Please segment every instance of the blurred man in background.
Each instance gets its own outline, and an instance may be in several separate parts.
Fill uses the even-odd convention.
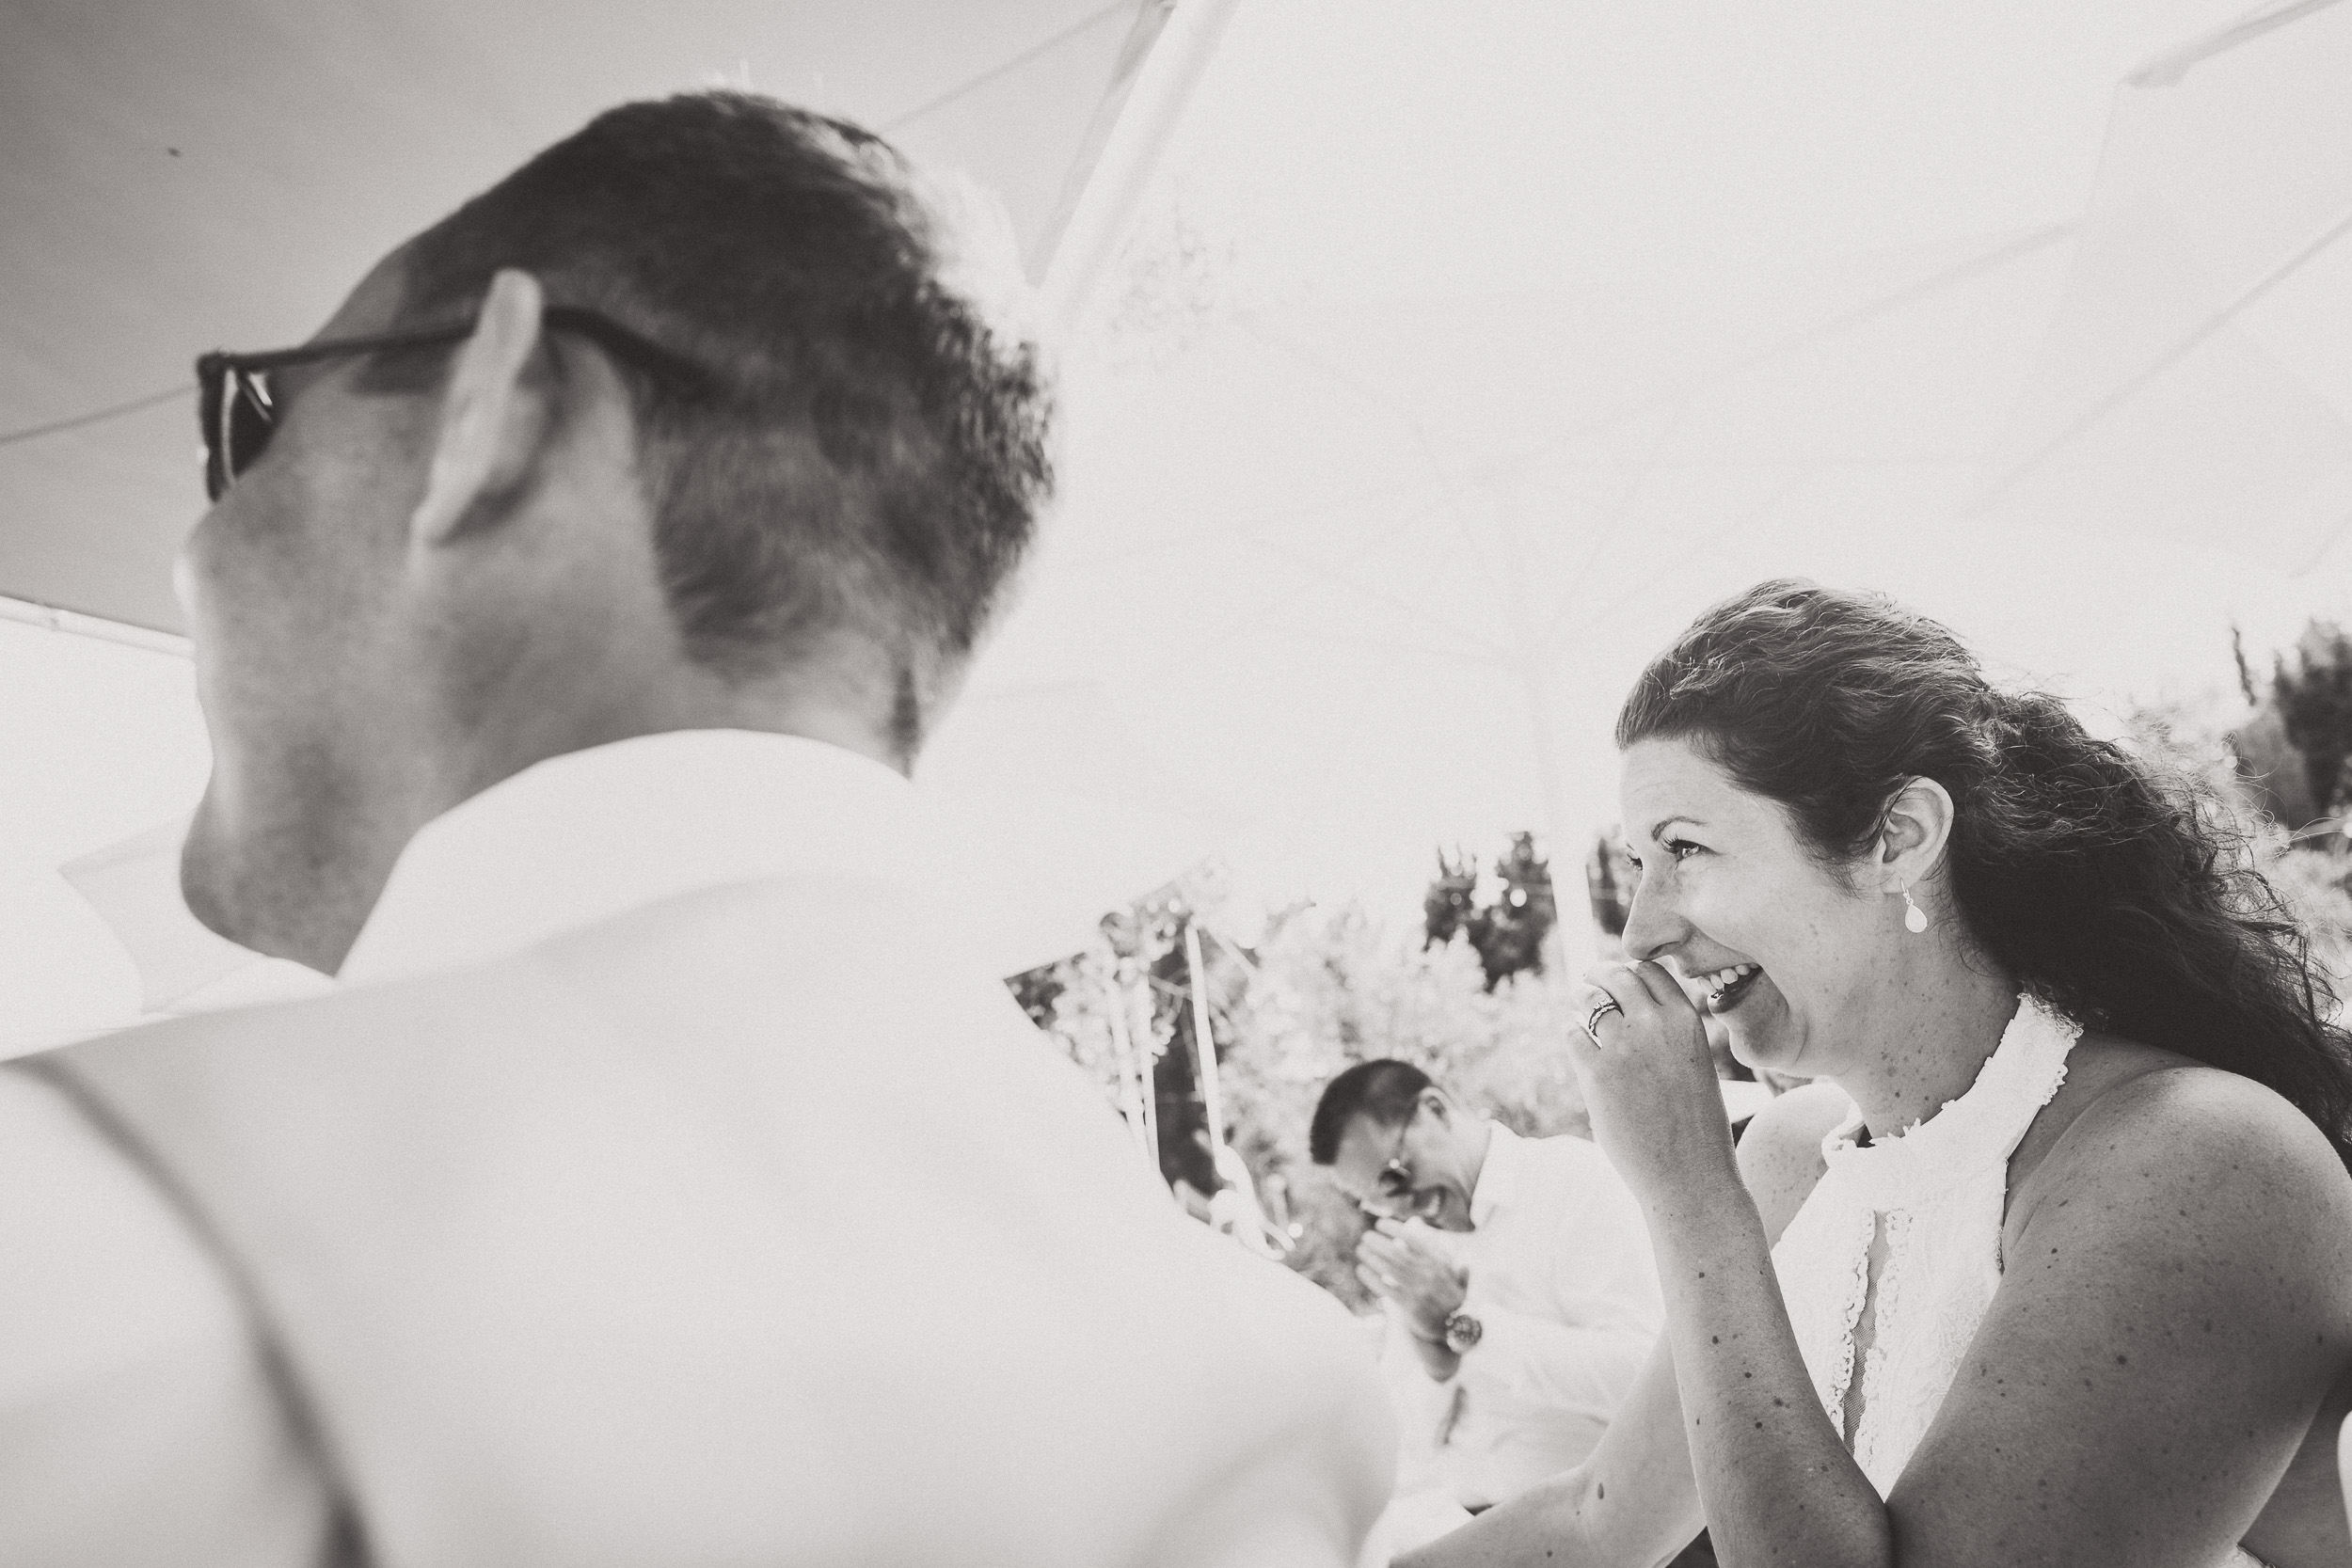
[[[212,506],[185,546],[180,570],[215,764],[183,863],[190,907],[235,942],[341,975],[335,996],[135,1030],[0,1070],[0,1558],[46,1564],[846,1564],[1342,1563],[1386,1493],[1391,1442],[1371,1363],[1336,1303],[1181,1216],[1095,1095],[966,951],[931,876],[943,851],[906,778],[1027,546],[1047,488],[1048,397],[1008,251],[954,224],[878,138],[760,98],[714,92],[613,109],[383,260],[309,344],[200,364]]]
[[[1415,1066],[1385,1058],[1352,1066],[1327,1085],[1312,1117],[1309,1152],[1373,1222],[1359,1245],[1359,1275],[1387,1311],[1383,1369],[1399,1418],[1402,1442],[1396,1504],[1384,1532],[1386,1547],[1401,1551],[1581,1462],[1596,1445],[1663,1328],[1663,1303],[1640,1208],[1595,1145],[1575,1137],[1526,1138],[1470,1111]]]

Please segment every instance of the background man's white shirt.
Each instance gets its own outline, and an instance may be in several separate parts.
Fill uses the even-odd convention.
[[[380,1560],[553,1565],[930,1560],[1014,1565],[1344,1563],[1385,1493],[1392,1441],[1375,1373],[1336,1302],[1180,1216],[1097,1095],[967,958],[927,885],[933,843],[911,785],[881,766],[817,743],[728,731],[643,737],[552,760],[495,786],[426,828],[403,855],[333,997],[158,1025],[0,1070],[0,1232],[13,1275],[0,1304],[0,1559],[66,1563],[318,1563],[348,1529]]]
[[[1648,1238],[1637,1202],[1595,1144],[1571,1136],[1526,1140],[1496,1123],[1471,1202],[1472,1231],[1427,1233],[1470,1270],[1464,1310],[1481,1321],[1485,1334],[1446,1383],[1428,1376],[1406,1324],[1391,1313],[1383,1351],[1383,1371],[1400,1415],[1399,1496],[1436,1491],[1466,1509],[1492,1505],[1581,1463],[1595,1447],[1663,1329],[1664,1308]]]

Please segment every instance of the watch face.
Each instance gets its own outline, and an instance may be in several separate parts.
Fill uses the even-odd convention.
[[[1445,1322],[1445,1338],[1448,1347],[1457,1354],[1465,1354],[1478,1343],[1483,1335],[1483,1325],[1478,1319],[1465,1312],[1456,1312]]]

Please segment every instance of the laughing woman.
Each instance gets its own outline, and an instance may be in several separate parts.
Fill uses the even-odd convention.
[[[1591,1024],[1572,1044],[1598,1140],[1643,1202],[1667,1291],[1669,1333],[1590,1461],[1403,1561],[1565,1568],[1661,1563],[1705,1526],[1725,1568],[2131,1564],[2131,1568],[2340,1568],[2352,1555],[2332,1463],[2333,1436],[2352,1395],[2352,1063],[2296,930],[2199,795],[2090,736],[2051,697],[1996,690],[1949,633],[1877,597],[1773,581],[1710,610],[1644,673],[1619,718],[1625,826],[1641,867],[1622,967],[1601,973],[1580,1003]],[[1737,1055],[1756,1068],[1817,1080],[1773,1103],[1733,1151],[1697,1014],[1664,965],[1708,984]]]

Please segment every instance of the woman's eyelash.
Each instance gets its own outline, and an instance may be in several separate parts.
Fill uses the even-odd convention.
[[[1686,852],[1693,853],[1702,851],[1705,847],[1688,840],[1674,839],[1663,842],[1664,846],[1669,854],[1678,861],[1689,857]]]

